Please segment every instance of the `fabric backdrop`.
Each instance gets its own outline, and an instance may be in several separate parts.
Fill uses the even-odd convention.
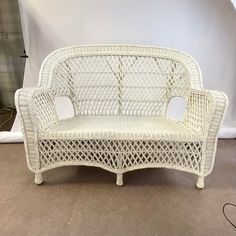
[[[23,87],[33,86],[37,84],[40,66],[46,55],[58,48],[72,45],[117,43],[128,44],[140,44],[161,46],[179,49],[192,55],[198,62],[202,70],[204,87],[208,89],[219,89],[225,92],[229,98],[229,106],[224,125],[220,132],[220,137],[236,137],[236,11],[230,0],[141,0],[122,0],[118,1],[112,0],[42,0],[38,1],[32,0],[19,0],[23,32],[26,51],[29,57],[26,64]],[[11,132],[0,132],[0,141],[5,142],[22,140],[18,120],[17,118]],[[63,117],[71,115],[71,107],[62,104],[68,102],[61,99],[57,103],[59,113]],[[173,116],[178,115],[182,105],[179,101],[172,110]]]

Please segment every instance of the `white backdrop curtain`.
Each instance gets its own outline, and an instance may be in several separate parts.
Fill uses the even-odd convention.
[[[23,87],[33,86],[37,84],[40,65],[47,54],[56,49],[70,45],[112,43],[154,45],[175,48],[190,53],[198,62],[203,72],[203,84],[205,88],[223,90],[229,97],[229,106],[224,125],[220,133],[220,137],[231,138],[236,138],[236,12],[230,0],[141,0],[122,0],[118,1],[108,0],[42,0],[38,1],[32,0],[19,0],[25,47],[29,57],[26,64]],[[0,142],[22,141],[18,119],[17,118],[11,132],[0,132]],[[63,109],[62,116],[70,114],[69,107],[68,110]],[[59,101],[59,108],[63,102]]]

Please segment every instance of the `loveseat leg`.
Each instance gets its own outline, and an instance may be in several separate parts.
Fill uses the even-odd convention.
[[[204,187],[204,177],[200,176],[198,176],[198,181],[197,179],[196,187],[199,189],[203,189]]]
[[[35,184],[39,185],[43,182],[43,178],[42,173],[35,173],[35,181],[34,179]]]
[[[123,185],[123,173],[118,173],[117,176],[116,185],[121,186]]]

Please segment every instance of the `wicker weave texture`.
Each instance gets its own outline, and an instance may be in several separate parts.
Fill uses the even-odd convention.
[[[224,116],[227,105],[227,97],[224,93],[217,91],[209,91],[202,88],[201,81],[201,73],[196,61],[190,56],[180,51],[164,48],[141,46],[113,45],[104,45],[100,46],[84,46],[70,47],[57,50],[47,57],[41,67],[39,83],[37,87],[17,90],[16,97],[17,110],[20,115],[25,145],[28,166],[36,175],[35,183],[42,183],[42,172],[62,165],[84,165],[101,167],[117,174],[117,185],[123,184],[122,173],[141,168],[158,167],[173,168],[193,173],[199,176],[198,187],[202,189],[204,185],[203,178],[211,173],[214,163],[219,128]],[[165,116],[170,99],[176,96],[184,97],[187,101],[187,105],[183,121],[171,120]],[[59,120],[56,111],[54,100],[56,96],[66,96],[71,100],[74,110],[74,117],[64,120]]]

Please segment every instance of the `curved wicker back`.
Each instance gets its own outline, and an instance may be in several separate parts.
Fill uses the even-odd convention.
[[[189,88],[193,88],[197,89],[201,88],[201,73],[197,64],[193,58],[185,53],[170,49],[155,47],[137,46],[115,45],[101,46],[83,46],[63,48],[52,53],[46,58],[41,69],[39,86],[52,88],[55,94],[61,96],[69,96],[74,106],[76,115],[150,115],[155,116],[165,115],[166,109],[170,98],[174,96],[187,96]]]

